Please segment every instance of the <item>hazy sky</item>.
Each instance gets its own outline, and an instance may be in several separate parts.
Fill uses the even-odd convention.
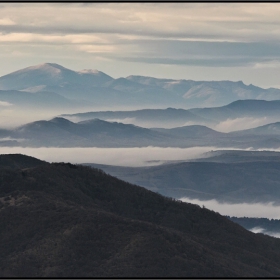
[[[131,75],[129,74],[182,79],[207,80],[242,80],[246,85],[250,83],[264,87],[280,87],[280,3],[93,3],[80,4],[75,3],[0,3],[0,57],[1,61],[0,76],[25,67],[46,62],[55,62],[73,70],[90,69],[98,69],[116,78]]]

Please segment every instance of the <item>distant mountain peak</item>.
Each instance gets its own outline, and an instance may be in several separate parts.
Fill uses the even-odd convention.
[[[110,124],[110,122],[102,120],[98,118],[95,118],[91,119],[78,122],[78,124],[86,125],[89,124],[93,123],[104,124]]]
[[[66,69],[66,68],[56,63],[44,63],[37,66],[46,67],[52,67],[60,69]]]
[[[33,66],[27,67],[23,69],[16,71],[18,73],[23,72],[27,72],[31,70],[41,70],[51,72],[49,71],[60,73],[62,69],[63,70],[67,70],[68,69],[58,64],[54,63],[44,63],[42,64],[35,65]]]
[[[85,75],[95,76],[96,77],[101,78],[105,81],[103,82],[109,82],[107,81],[113,80],[113,78],[105,73],[96,69],[82,69],[84,70],[76,71],[77,74],[82,76]]]
[[[57,123],[68,123],[66,124],[72,123],[72,122],[62,117],[56,117],[52,119],[48,122]]]

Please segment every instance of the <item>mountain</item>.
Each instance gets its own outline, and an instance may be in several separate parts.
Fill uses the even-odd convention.
[[[48,121],[44,120],[37,121],[26,124],[13,129],[0,129],[0,146],[44,147],[146,147],[150,146],[157,147],[181,147],[179,148],[202,147],[237,148],[242,149],[253,148],[257,149],[262,148],[280,148],[280,137],[276,134],[261,133],[262,129],[256,129],[259,133],[248,133],[246,130],[233,133],[222,133],[201,125],[192,125],[168,129],[158,128],[153,128],[149,129],[129,124],[125,124],[117,122],[110,122],[98,119],[94,119],[82,121],[75,123],[61,117],[57,117]]]
[[[176,137],[148,129],[139,127],[132,125],[114,122],[114,123],[104,121],[97,119],[75,123],[63,118],[58,117],[48,121],[44,120],[33,122],[27,124],[11,130],[2,130],[3,137],[9,137],[16,140],[18,139],[18,146],[23,146],[40,147],[44,146],[49,147],[51,146],[56,147],[137,147],[153,145],[156,146],[167,146],[170,142],[174,145],[183,144],[183,139],[177,139]]]
[[[139,76],[130,76],[126,78],[131,81],[140,83],[144,85],[155,85],[181,96],[193,107],[200,106],[200,107],[221,106],[237,100],[250,99],[255,99],[276,100],[280,98],[280,90],[274,88],[264,89],[251,85],[247,86],[241,81],[237,82],[227,81],[201,81],[183,80],[161,79]]]
[[[110,176],[99,170],[67,163],[52,163],[26,169],[13,169],[0,168],[1,177],[0,194],[1,207],[0,214],[0,277],[79,277],[122,277],[184,277],[279,277],[280,245],[279,239],[250,232],[217,213],[198,206],[173,200]]]
[[[251,143],[251,147],[257,147],[255,148],[264,147],[268,147],[278,149],[280,146],[280,122],[276,122],[278,123],[272,123],[254,128],[245,130],[235,131],[228,134],[228,136],[229,136],[235,139],[240,139],[241,142],[243,138],[244,139],[249,140]]]
[[[263,100],[238,100],[227,105],[219,107],[207,108],[198,108],[190,109],[189,111],[194,114],[207,119],[208,118],[216,122],[225,121],[228,119],[232,119],[248,117],[260,118],[263,117],[274,117],[279,119],[280,115],[280,100],[267,101]]]
[[[124,78],[114,79],[101,71],[88,69],[80,71],[74,71],[54,63],[46,63],[40,65],[32,66],[9,74],[4,76],[0,77],[0,89],[5,90],[20,90],[38,93],[42,91],[53,92],[63,96],[66,98],[82,101],[88,101],[95,102],[90,105],[95,106],[131,105],[139,103],[148,105],[150,101],[155,104],[155,102],[168,104],[168,102],[174,101],[174,97],[170,96],[169,92],[162,89],[157,89],[157,93],[152,92],[156,89],[152,87],[144,86],[140,84],[132,82]]]
[[[94,108],[103,107],[111,108],[115,107],[154,107],[159,108],[172,106],[173,107],[192,108],[199,107],[222,106],[237,100],[253,99],[276,100],[280,100],[280,90],[274,88],[264,89],[251,85],[247,86],[243,82],[221,81],[203,81],[160,79],[149,77],[135,76],[123,77],[115,79],[100,71],[96,70],[87,69],[79,71],[73,71],[55,63],[47,63],[28,67],[0,77],[0,90],[17,90],[35,93],[44,92],[50,92],[58,94],[68,99],[92,102],[90,105]]]
[[[77,72],[73,71],[55,63],[46,63],[44,64],[28,67],[6,75],[0,78],[0,89],[5,90],[24,90],[28,89],[31,90],[36,86],[38,91],[40,86],[42,90],[48,87],[62,86],[69,84],[78,84],[86,86],[94,86],[102,84],[114,79],[109,76],[99,71],[89,70],[84,70]]]
[[[170,108],[164,109],[145,109],[129,111],[104,111],[90,112],[71,114],[62,114],[61,116],[66,118],[80,120],[87,120],[97,118],[108,121],[130,122],[137,125],[150,128],[153,127],[161,127],[165,128],[177,126],[183,126],[189,124],[208,124],[212,121],[191,113],[189,110]]]
[[[269,152],[256,152],[259,154],[250,156],[251,152],[241,151],[220,151],[221,155],[203,158],[186,162],[171,162],[156,166],[142,167],[125,167],[95,164],[87,163],[86,165],[94,166],[113,176],[115,176],[130,183],[139,185],[148,189],[173,198],[179,199],[183,197],[188,197],[194,199],[206,200],[215,199],[220,202],[235,203],[264,203],[273,202],[280,203],[280,191],[279,187],[280,173],[280,154],[272,151],[273,155],[266,154]],[[264,157],[261,161],[262,153],[264,153]]]
[[[275,135],[280,136],[280,122],[275,122],[277,123],[272,123],[254,128],[245,130],[236,131],[231,133],[233,135],[254,135],[271,135],[271,136]]]
[[[164,133],[179,137],[190,138],[195,138],[208,137],[213,138],[224,137],[226,133],[222,133],[209,128],[205,126],[197,125],[189,125],[191,126],[186,126],[173,128],[169,129],[159,128],[154,128],[153,130]]]
[[[102,85],[113,79],[111,77],[100,71],[94,70],[73,71],[55,63],[46,63],[44,64],[28,67],[1,77],[0,78],[0,90],[15,90],[33,93],[33,96],[42,93],[47,92],[50,94],[56,94],[61,96],[64,98],[72,100],[81,105],[80,107],[87,107],[92,106],[96,103],[96,96],[92,96],[95,91]],[[104,93],[101,89],[100,94]],[[56,100],[52,101],[56,103]],[[95,103],[91,102],[95,100]]]

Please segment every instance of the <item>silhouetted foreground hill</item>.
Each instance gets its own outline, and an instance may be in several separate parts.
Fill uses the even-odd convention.
[[[173,200],[134,185],[124,182],[96,169],[64,163],[53,163],[25,169],[0,168],[0,198],[1,202],[0,219],[0,276],[31,277],[234,277],[280,277],[280,240],[275,238],[252,233],[215,212],[194,205]]]

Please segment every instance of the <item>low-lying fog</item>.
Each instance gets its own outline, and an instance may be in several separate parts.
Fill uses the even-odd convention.
[[[10,154],[19,153],[31,156],[50,162],[69,162],[74,164],[77,163],[93,163],[110,165],[134,167],[158,165],[166,162],[181,161],[205,157],[204,153],[216,150],[240,150],[240,149],[229,147],[230,148],[208,147],[174,148],[170,147],[165,148],[159,147],[153,147],[118,148],[100,148],[94,147],[86,148],[80,147],[76,148],[42,147],[38,148],[24,147],[0,147],[0,154]],[[280,151],[280,147],[279,149],[265,149],[268,151]],[[249,150],[253,151],[254,149],[250,148],[244,150]],[[264,149],[255,149],[259,151],[264,150]]]
[[[183,197],[179,200],[186,202],[199,205],[199,206],[203,207],[203,206],[209,209],[219,213],[222,215],[232,216],[239,217],[260,218],[276,219],[280,219],[280,206],[276,205],[272,202],[266,203],[239,203],[235,204],[225,203],[221,203],[214,199],[210,200],[205,200],[191,199],[187,197]],[[255,233],[261,233],[280,238],[280,232],[273,232],[268,230],[261,227],[254,227],[249,230]]]
[[[280,233],[278,232],[269,231],[263,228],[259,227],[255,227],[249,230],[252,232],[257,233],[261,233],[265,234],[279,238],[280,238]]]
[[[199,206],[203,207],[203,204],[207,208],[216,212],[218,212],[223,215],[233,216],[238,217],[248,217],[255,218],[259,217],[273,219],[280,219],[280,205],[276,205],[272,202],[266,203],[239,203],[235,204],[225,203],[221,203],[214,199],[210,200],[191,199],[187,197],[183,197],[179,200],[186,202],[199,205]]]
[[[9,147],[0,147],[0,154],[20,153],[31,156],[50,162],[59,162],[84,163],[93,163],[122,166],[148,166],[161,164],[164,161],[188,160],[201,157],[203,153],[217,149],[214,147],[203,147],[181,148],[170,148],[152,147],[130,148],[58,148],[54,147],[50,148],[45,147],[37,148]]]
[[[241,130],[249,129],[265,125],[279,121],[279,119],[277,118],[272,118],[264,117],[260,118],[250,117],[241,117],[243,118],[228,119],[217,124],[209,127],[217,131],[226,133]]]

